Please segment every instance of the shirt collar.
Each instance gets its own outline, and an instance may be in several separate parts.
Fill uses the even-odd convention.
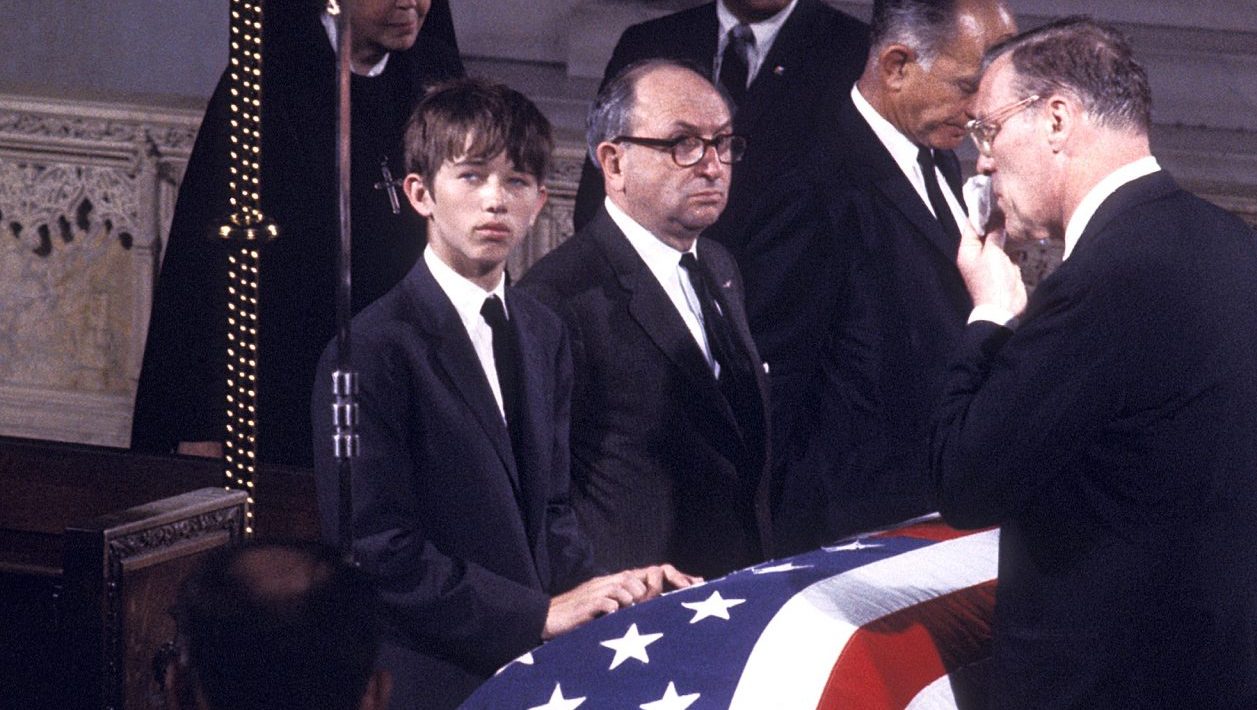
[[[626,237],[635,250],[661,283],[668,278],[675,279],[681,255],[686,252],[681,252],[659,239],[629,216],[608,197],[604,202],[607,212]],[[697,256],[697,239],[687,252]]]
[[[756,40],[756,50],[760,58],[766,56],[777,35],[797,4],[798,0],[792,0],[785,8],[765,20],[747,24]],[[722,45],[725,38],[730,30],[740,22],[732,12],[728,9],[724,0],[717,0],[716,7]]]
[[[470,332],[482,319],[480,312],[485,300],[491,296],[498,296],[502,301],[506,309],[505,289],[505,277],[501,278],[492,291],[487,291],[456,272],[429,248],[425,248],[423,254],[424,260],[436,282],[452,303],[466,329]]]
[[[919,147],[879,113],[862,95],[856,84],[851,88],[851,97],[856,108],[905,175],[916,175],[921,171],[918,162]]]
[[[335,52],[337,47],[338,31],[336,20],[325,11],[320,15],[320,19],[330,41],[334,52]],[[374,65],[366,72],[365,76],[370,77],[376,77],[383,73],[389,60],[390,54],[386,52],[381,60]]]
[[[1103,202],[1118,189],[1130,182],[1161,170],[1154,156],[1146,156],[1122,166],[1112,172],[1093,186],[1076,207],[1068,222],[1065,232],[1065,244],[1062,260],[1067,259],[1094,215]]]

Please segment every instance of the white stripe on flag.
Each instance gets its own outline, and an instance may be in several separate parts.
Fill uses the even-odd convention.
[[[730,710],[760,710],[764,708],[815,708],[838,657],[858,628],[886,615],[946,594],[997,578],[998,529],[937,543],[866,565],[812,584],[787,601],[764,629],[750,655],[730,704]],[[831,554],[860,554],[856,551]]]
[[[926,686],[910,701],[904,710],[954,710],[958,707],[953,691],[950,675],[943,675]]]

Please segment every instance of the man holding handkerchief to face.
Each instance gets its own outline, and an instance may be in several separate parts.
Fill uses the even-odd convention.
[[[974,305],[955,265],[962,221],[967,219],[961,192],[960,166],[952,150],[965,140],[985,50],[1017,29],[1008,7],[998,0],[877,0],[872,11],[870,53],[862,76],[848,92],[835,124],[818,132],[813,159],[790,174],[782,188],[766,196],[749,225],[748,248],[760,248],[775,269],[793,254],[803,266],[779,283],[766,283],[751,254],[742,256],[752,328],[764,350],[783,308],[815,307],[811,328],[793,341],[813,367],[799,372],[782,372],[782,363],[771,362],[775,398],[780,380],[791,380],[811,398],[797,413],[775,520],[779,553],[795,552],[824,544],[845,534],[898,522],[936,509],[928,478],[927,438],[930,407],[937,398],[943,369]],[[828,271],[814,266],[822,258]]]

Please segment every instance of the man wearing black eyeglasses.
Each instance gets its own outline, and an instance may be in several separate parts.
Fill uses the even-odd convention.
[[[629,66],[601,90],[589,115],[587,138],[590,155],[602,172],[606,198],[588,226],[534,265],[519,285],[553,308],[567,323],[571,336],[575,378],[572,402],[572,504],[600,565],[611,569],[667,561],[692,574],[714,577],[765,559],[769,539],[765,373],[745,320],[740,276],[729,252],[698,234],[718,219],[726,205],[732,164],[742,157],[747,140],[733,133],[730,106],[707,78],[687,67],[667,60],[653,60]]]

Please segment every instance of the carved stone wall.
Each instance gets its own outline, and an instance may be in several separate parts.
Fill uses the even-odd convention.
[[[554,163],[547,183],[549,195],[548,202],[532,231],[525,240],[512,254],[507,262],[512,278],[518,279],[538,259],[570,236],[576,191],[578,186],[584,157],[583,146],[565,140],[556,147]]]
[[[0,96],[0,434],[125,446],[129,439],[130,413],[149,312],[159,239],[168,225],[178,181],[194,140],[199,114],[161,108]]]

